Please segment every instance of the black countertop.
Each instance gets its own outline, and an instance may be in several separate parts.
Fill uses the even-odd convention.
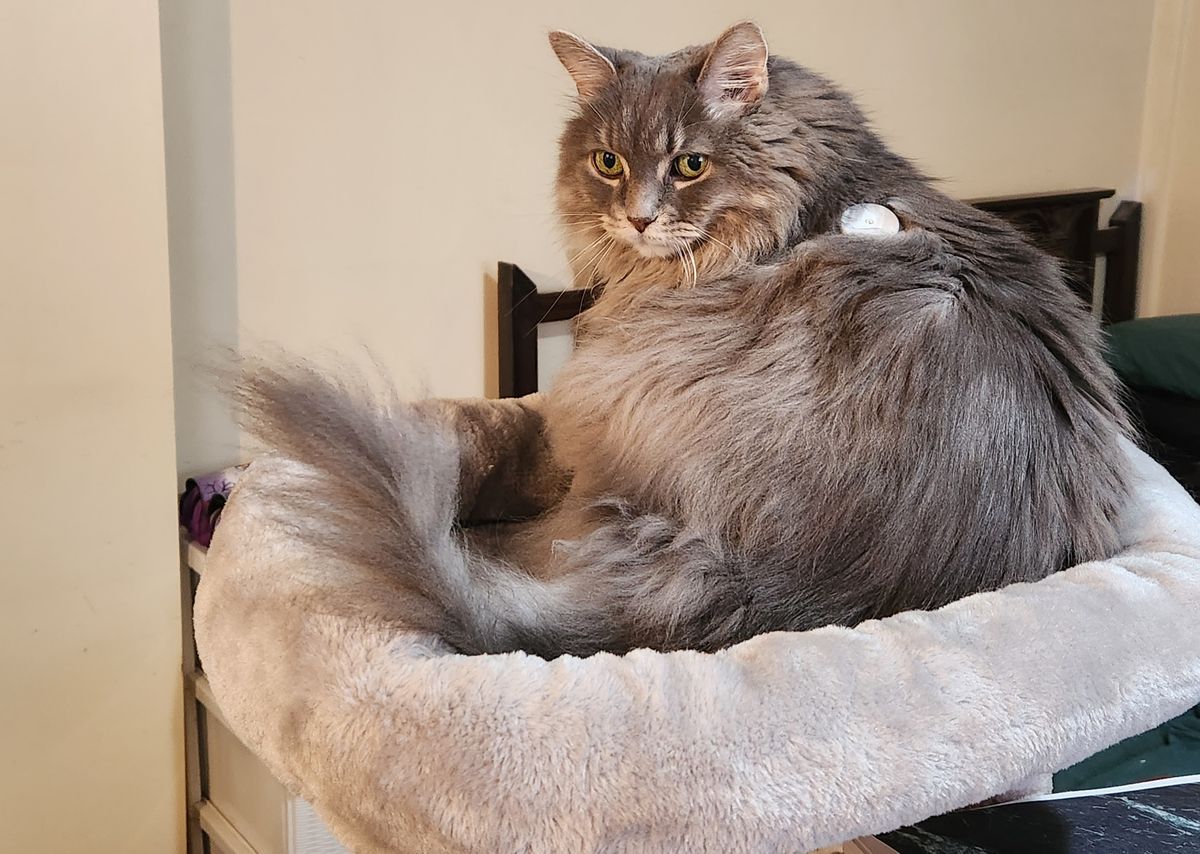
[[[1190,777],[1131,787],[1033,799],[944,815],[877,837],[901,854],[1200,854],[1200,778]]]

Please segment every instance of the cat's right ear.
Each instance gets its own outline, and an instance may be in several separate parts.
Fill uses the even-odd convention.
[[[565,31],[554,31],[549,34],[549,42],[555,53],[574,81],[581,99],[588,101],[616,78],[616,70],[611,60],[595,46],[573,34]]]
[[[711,116],[723,117],[740,115],[761,101],[767,92],[769,80],[767,43],[760,28],[754,22],[744,21],[727,29],[713,44],[700,72],[697,84]]]

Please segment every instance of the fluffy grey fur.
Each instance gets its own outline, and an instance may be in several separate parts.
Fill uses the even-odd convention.
[[[972,593],[1038,577],[1117,550],[1113,522],[1124,493],[1124,458],[1116,444],[1126,425],[1111,375],[1099,355],[1098,328],[1064,283],[1061,269],[1004,222],[937,192],[909,163],[886,148],[848,97],[820,76],[768,54],[758,27],[740,23],[711,44],[656,58],[601,48],[559,32],[550,41],[579,88],[580,107],[562,134],[558,198],[582,279],[605,284],[604,296],[579,321],[577,348],[546,400],[387,403],[307,366],[250,366],[238,392],[252,427],[284,454],[309,465],[313,478],[290,486],[281,507],[315,524],[297,532],[327,551],[388,574],[411,604],[407,621],[470,653],[526,649],[546,656],[648,647],[714,649],[765,631],[804,629],[938,606]],[[835,226],[843,208],[861,202],[887,203],[901,216],[903,231],[887,239],[842,235]],[[705,156],[699,177],[680,176],[671,164],[688,153]],[[595,152],[611,152],[621,174],[601,174]]]

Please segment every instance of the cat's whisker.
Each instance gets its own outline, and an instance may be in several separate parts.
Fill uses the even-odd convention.
[[[597,245],[607,237],[609,237],[606,231],[598,237],[598,238],[575,254],[572,258],[568,260],[568,267],[574,266],[575,262],[587,252]]]
[[[572,287],[579,287],[581,282],[585,279],[592,260],[603,250],[603,245],[595,250],[593,254],[588,257],[587,261],[573,270],[571,283]]]
[[[509,311],[507,316],[511,317],[518,307],[533,294],[537,292],[536,286],[535,288],[529,291],[525,294],[515,303],[513,305]]]
[[[563,233],[570,236],[574,236],[587,233],[589,231],[604,228],[598,223],[593,223],[569,227],[562,229]]]
[[[718,239],[704,228],[697,226],[696,228],[699,234],[702,239],[716,244],[726,249],[736,258],[740,257],[738,252],[729,245]]]
[[[680,287],[693,287],[698,281],[698,272],[694,255],[689,242],[686,238],[672,237],[672,243],[674,250],[674,257],[678,259],[680,279]],[[692,280],[689,285],[689,278]]]
[[[572,281],[573,286],[577,286],[581,278],[584,278],[593,264],[606,250],[610,249],[614,240],[609,234],[605,233],[597,243],[601,241],[605,241],[588,259],[574,274]],[[596,243],[591,244],[595,247]]]
[[[685,284],[686,264],[684,258],[683,251],[686,244],[680,241],[674,241],[674,256],[678,261],[680,281],[679,283],[681,287]]]
[[[603,253],[596,258],[591,266],[590,276],[593,277],[598,273],[601,267],[607,260],[618,243],[616,239],[611,239],[605,246]]]
[[[502,212],[502,216],[513,218],[526,218],[541,217],[550,220],[558,220],[567,217],[575,217],[592,216],[594,215],[576,214],[564,214],[551,211],[542,213],[526,212]]]

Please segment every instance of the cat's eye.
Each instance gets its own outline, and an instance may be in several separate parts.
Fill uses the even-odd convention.
[[[707,156],[696,153],[685,153],[675,158],[672,165],[673,172],[679,177],[688,180],[696,178],[705,172],[710,164]]]
[[[623,164],[619,156],[610,151],[599,150],[592,153],[591,161],[594,167],[600,175],[609,178],[615,178],[620,176],[624,170]]]

